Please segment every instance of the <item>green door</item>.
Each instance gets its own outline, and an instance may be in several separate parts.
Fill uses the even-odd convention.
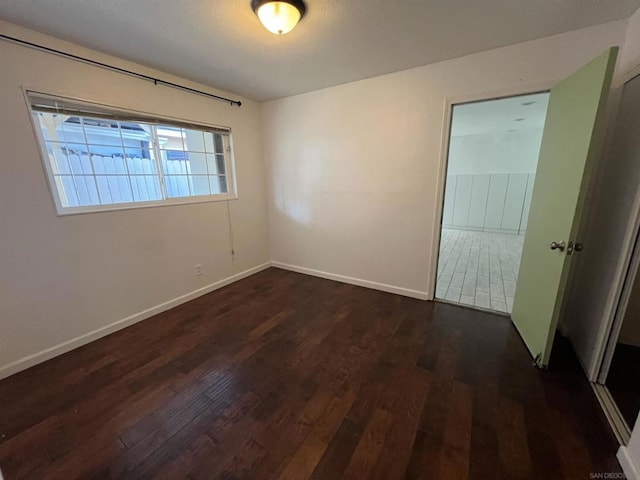
[[[590,160],[597,148],[594,133],[598,115],[602,113],[610,87],[618,48],[612,48],[558,84],[551,90],[533,191],[530,211],[513,306],[512,319],[525,343],[539,366],[547,367],[560,312],[571,259],[572,246],[578,226],[588,178]]]

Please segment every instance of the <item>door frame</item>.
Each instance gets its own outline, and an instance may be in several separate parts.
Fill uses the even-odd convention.
[[[437,275],[442,227],[442,218],[443,214],[446,183],[446,173],[448,169],[448,163],[451,127],[454,106],[485,101],[498,100],[506,98],[549,92],[557,82],[549,81],[538,83],[508,87],[503,89],[445,97],[443,107],[442,133],[440,143],[440,153],[436,178],[437,178],[436,195],[433,213],[431,250],[430,255],[431,260],[428,270],[427,286],[428,300],[435,301]]]

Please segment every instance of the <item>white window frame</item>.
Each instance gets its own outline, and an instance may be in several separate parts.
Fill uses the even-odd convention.
[[[57,216],[63,216],[92,213],[178,205],[182,205],[226,201],[238,199],[232,128],[228,127],[185,120],[146,112],[142,112],[75,98],[24,89],[24,94],[27,105],[32,126],[38,145],[41,161],[56,211]],[[45,140],[41,128],[34,115],[38,110],[32,108],[32,103],[30,95],[68,102],[81,106],[85,106],[88,110],[92,107],[107,110],[115,115],[125,116],[130,115],[143,122],[145,118],[150,122],[163,125],[181,128],[191,128],[217,132],[224,131],[223,137],[225,156],[225,172],[227,187],[227,193],[178,197],[167,197],[164,176],[161,168],[157,172],[164,198],[160,200],[130,202],[68,207],[63,204],[56,182],[48,154]],[[85,116],[90,117],[90,113]]]

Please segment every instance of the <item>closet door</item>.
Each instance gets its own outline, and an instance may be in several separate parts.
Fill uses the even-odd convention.
[[[489,231],[502,230],[502,222],[509,179],[509,174],[492,174],[490,177],[490,182],[488,192],[488,197],[486,206],[485,229]]]

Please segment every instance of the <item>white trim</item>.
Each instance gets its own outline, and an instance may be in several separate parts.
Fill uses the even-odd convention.
[[[266,269],[271,266],[271,261],[262,264],[177,297],[102,327],[39,352],[0,367],[0,379],[7,377],[40,363],[65,353],[105,336],[182,304]]]
[[[437,182],[436,200],[434,206],[433,215],[432,242],[431,261],[428,269],[427,288],[431,294],[429,300],[434,300],[435,296],[440,245],[444,204],[444,200],[446,184],[446,175],[448,164],[448,158],[453,105],[452,100],[447,97],[444,102],[443,123],[440,152],[440,160],[438,164],[438,169],[436,174]]]
[[[271,265],[278,268],[317,277],[377,290],[423,300],[431,300],[430,292],[425,292],[367,280],[336,274],[294,265],[292,265],[272,260]]]
[[[427,273],[427,285],[429,300],[433,300],[436,287],[437,270],[442,224],[442,214],[444,206],[444,194],[445,188],[451,125],[453,105],[460,104],[502,99],[517,96],[530,95],[538,93],[549,92],[555,84],[554,82],[543,82],[536,84],[515,86],[497,90],[448,97],[444,99],[443,123],[438,170],[436,174],[437,182],[436,199],[433,212],[431,261]]]
[[[208,203],[225,202],[238,200],[238,196],[234,194],[226,194],[223,193],[219,194],[192,196],[180,197],[168,197],[164,200],[150,201],[135,201],[124,203],[105,204],[76,207],[58,207],[58,198],[54,198],[54,205],[56,208],[56,216],[60,217],[107,212],[112,212],[145,208],[177,206],[182,205]],[[50,184],[50,191],[53,191],[54,186]],[[56,191],[53,195],[58,195]]]
[[[620,445],[624,445],[629,442],[631,435],[630,429],[606,386],[594,382],[590,382],[593,391],[607,419],[610,426]]]
[[[627,480],[640,480],[640,467],[635,463],[626,446],[621,446],[618,451],[616,456],[621,466],[625,476]]]

